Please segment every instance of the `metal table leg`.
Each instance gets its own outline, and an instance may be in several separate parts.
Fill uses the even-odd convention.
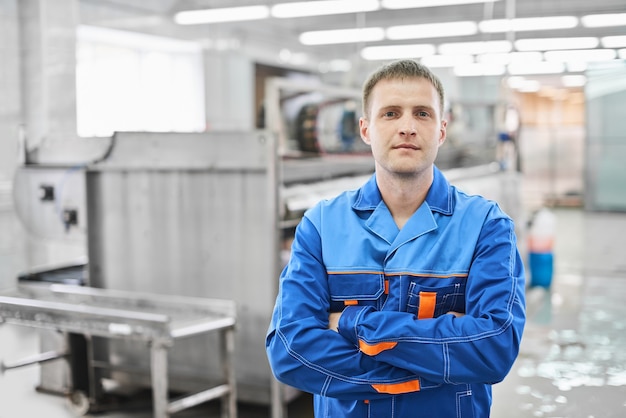
[[[234,366],[234,332],[233,328],[229,328],[222,331],[222,341],[221,341],[223,364],[223,370],[226,381],[229,388],[228,394],[225,399],[222,400],[222,409],[221,414],[222,418],[237,418],[237,405],[236,380]]]
[[[169,418],[168,407],[168,378],[167,373],[168,369],[167,358],[167,347],[157,342],[153,342],[150,347],[151,351],[151,375],[153,398],[154,418]]]

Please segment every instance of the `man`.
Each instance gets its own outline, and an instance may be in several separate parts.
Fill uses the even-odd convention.
[[[384,65],[365,82],[363,94],[363,116],[360,120],[360,133],[364,142],[371,146],[376,172],[362,188],[319,203],[305,214],[296,231],[290,260],[281,275],[279,293],[266,341],[268,357],[275,376],[284,383],[314,394],[315,417],[322,418],[488,417],[491,403],[491,385],[504,379],[518,354],[525,318],[523,265],[517,252],[513,221],[494,203],[478,196],[469,196],[450,185],[433,163],[446,137],[446,120],[442,120],[444,95],[440,81],[427,68],[409,59]]]

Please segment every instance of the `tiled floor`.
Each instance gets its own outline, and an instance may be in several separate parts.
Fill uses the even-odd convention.
[[[579,208],[554,208],[557,224],[554,279],[549,291],[538,288],[528,289],[528,320],[520,356],[506,380],[494,387],[494,402],[492,412],[493,418],[606,418],[626,416],[626,305],[626,263],[623,239],[626,234],[626,213],[588,213]],[[551,194],[564,194],[582,190],[582,166],[580,132],[573,132],[574,141],[569,138],[568,158],[571,163],[555,170],[554,161],[535,157],[545,155],[545,133],[528,131],[523,139],[524,173],[521,189],[525,213],[531,213]],[[11,285],[19,271],[56,259],[75,255],[81,249],[72,244],[43,243],[26,236],[12,211],[6,208],[0,211],[0,288]],[[0,418],[67,418],[75,416],[61,397],[35,392],[39,377],[38,366],[6,371],[0,378]],[[0,360],[8,363],[39,351],[38,334],[32,330],[4,324],[0,326]],[[303,396],[289,406],[290,418],[312,418],[309,396]],[[239,416],[245,418],[269,417],[269,408],[240,404]],[[216,417],[218,409],[214,403],[176,415],[182,417],[195,416]],[[109,417],[150,417],[149,409],[97,415]]]

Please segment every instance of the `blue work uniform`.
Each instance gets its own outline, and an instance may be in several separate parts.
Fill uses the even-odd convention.
[[[400,231],[382,198],[374,175],[359,190],[344,192],[335,198],[321,202],[306,212],[296,231],[290,261],[281,274],[279,292],[266,340],[267,353],[273,372],[279,381],[314,395],[315,416],[319,418],[466,417],[485,418],[489,416],[492,384],[503,380],[517,357],[525,321],[524,268],[517,249],[513,221],[493,202],[479,196],[469,196],[448,183],[443,174],[435,166],[433,183],[424,202]],[[327,329],[329,313],[342,311],[338,333]],[[466,314],[457,317],[451,311]]]

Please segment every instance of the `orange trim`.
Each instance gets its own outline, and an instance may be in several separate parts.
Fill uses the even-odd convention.
[[[433,318],[434,316],[436,301],[437,292],[432,292],[420,291],[419,294],[419,302],[418,319],[422,319]]]
[[[345,306],[351,306],[358,305],[358,300],[345,300],[344,303]]]
[[[383,271],[327,271],[328,275],[368,274],[377,275],[383,275],[386,277],[391,277],[400,276],[404,275],[414,277],[445,278],[468,278],[468,273],[437,274],[418,273],[404,272],[386,273]]]
[[[386,273],[385,276],[400,276],[404,275],[413,277],[417,277],[440,278],[449,278],[453,277],[458,278],[464,278],[468,277],[468,273],[463,273],[441,274],[432,274],[422,273],[400,272],[395,273]]]
[[[420,384],[419,380],[414,380],[406,382],[394,384],[373,384],[372,386],[376,391],[380,393],[395,394],[400,394],[420,391]]]
[[[369,404],[370,402],[370,401],[366,399],[365,401],[364,399],[364,403],[366,404]]]
[[[360,351],[369,356],[374,356],[386,350],[393,349],[397,344],[397,342],[383,342],[369,345],[365,342],[360,340],[359,343],[359,347]]]
[[[389,294],[389,280],[385,280],[384,283],[384,294]]]

